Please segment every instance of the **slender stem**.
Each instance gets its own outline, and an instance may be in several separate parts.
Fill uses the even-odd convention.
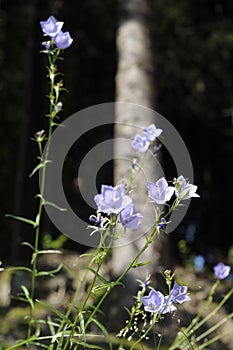
[[[40,160],[45,164],[42,168],[41,182],[40,191],[38,212],[36,218],[36,226],[34,246],[34,251],[32,255],[32,263],[31,284],[31,288],[30,297],[32,301],[32,306],[30,303],[30,310],[28,324],[27,338],[30,339],[32,333],[33,317],[33,304],[35,295],[35,291],[37,274],[37,261],[39,249],[39,239],[41,227],[41,221],[43,212],[44,198],[44,191],[45,183],[46,169],[49,153],[51,134],[52,136],[53,125],[54,113],[54,106],[58,101],[59,93],[59,89],[55,90],[56,65],[55,64],[59,54],[60,50],[57,50],[55,54],[48,54],[48,57],[50,65],[49,70],[50,88],[49,101],[50,99],[49,116],[49,124],[47,140],[47,146],[44,158],[42,160],[42,149],[41,142],[38,142],[39,148]],[[27,343],[27,348],[29,348],[30,343],[31,342]]]
[[[104,253],[103,255],[97,263],[97,267],[96,272],[92,281],[88,289],[88,291],[80,309],[75,318],[74,322],[72,326],[72,331],[71,331],[67,340],[62,350],[66,350],[75,331],[75,329],[77,325],[80,320],[85,309],[87,303],[93,291],[94,286],[96,282],[100,269],[111,248],[112,243],[111,239],[107,247],[105,247],[105,240],[108,236],[111,229],[114,229],[110,224],[103,236],[101,236],[100,242],[96,252],[95,256],[98,256],[102,251],[102,249]],[[83,334],[84,336],[85,334],[86,328],[85,324],[82,330]],[[79,347],[77,345],[75,349]],[[113,233],[112,238],[114,235]]]

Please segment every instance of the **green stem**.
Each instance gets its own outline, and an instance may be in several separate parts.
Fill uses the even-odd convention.
[[[152,329],[154,326],[158,321],[161,315],[159,314],[154,314],[153,318],[151,322],[151,324],[138,340],[134,342],[134,343],[130,348],[130,350],[133,350],[135,347],[136,346],[143,340]]]
[[[32,261],[31,288],[30,297],[32,301],[32,306],[30,303],[30,310],[28,324],[27,338],[30,339],[32,333],[33,317],[33,304],[35,296],[35,291],[37,272],[37,263],[39,248],[39,240],[41,225],[41,221],[43,212],[44,198],[44,193],[46,170],[46,166],[49,154],[50,142],[51,137],[53,128],[54,110],[54,103],[57,103],[59,95],[59,91],[57,94],[55,91],[55,86],[56,68],[55,64],[59,54],[59,50],[54,54],[48,54],[49,61],[50,65],[49,71],[50,87],[50,93],[49,97],[50,103],[49,112],[49,126],[47,140],[47,146],[45,155],[43,160],[42,157],[42,149],[41,142],[38,142],[39,146],[39,150],[40,158],[41,162],[44,162],[44,167],[42,168],[41,183],[39,201],[39,205],[38,212],[36,218],[36,228],[34,246],[34,251],[32,255]],[[27,343],[27,348],[29,348],[30,342]]]
[[[105,246],[105,240],[108,236],[109,234],[109,230],[114,229],[111,225],[109,225],[103,237],[101,235],[101,239],[95,255],[98,256],[102,251],[103,249],[104,253],[104,254],[100,259],[97,264],[97,267],[95,275],[88,289],[88,291],[80,309],[75,318],[74,322],[72,326],[72,329],[66,342],[62,350],[66,350],[70,342],[75,331],[75,329],[79,321],[80,321],[84,311],[87,303],[93,291],[94,286],[96,282],[100,269],[111,248],[112,243],[111,240],[107,247],[103,247]],[[86,326],[84,326],[82,330],[84,336],[85,336]],[[77,344],[76,349],[78,346]]]
[[[215,309],[200,321],[199,320],[202,315],[204,310],[206,310],[207,307],[210,303],[210,297],[212,292],[212,295],[216,287],[219,283],[218,279],[215,284],[213,286],[211,290],[205,306],[198,314],[187,328],[188,329],[184,329],[185,335],[185,336],[180,338],[180,339],[175,340],[173,344],[169,347],[169,350],[174,350],[179,348],[190,336],[204,324],[212,317],[216,314],[231,296],[233,293],[233,288],[229,291],[221,301],[215,308]]]

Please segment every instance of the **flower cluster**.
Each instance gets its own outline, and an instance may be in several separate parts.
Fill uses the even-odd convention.
[[[148,193],[150,198],[158,204],[164,204],[171,199],[172,195],[175,194],[178,199],[183,200],[190,199],[188,198],[195,197],[199,197],[199,196],[196,192],[197,188],[198,187],[187,182],[183,175],[180,175],[176,180],[175,178],[173,184],[175,184],[175,188],[174,186],[169,186],[167,182],[164,177],[160,178],[156,183],[151,182],[147,182]]]
[[[158,129],[154,124],[152,124],[147,127],[145,127],[143,128],[144,136],[142,136],[138,134],[136,134],[133,141],[132,142],[132,147],[141,153],[145,153],[149,148],[152,143],[153,145],[155,141],[158,136],[162,133],[162,129]],[[153,153],[156,153],[158,149],[154,144]]]
[[[72,44],[73,40],[71,37],[69,32],[64,32],[61,30],[63,26],[64,22],[58,22],[54,16],[50,16],[47,21],[41,21],[40,23],[42,30],[44,34],[50,36],[52,41],[54,42],[57,48],[61,49],[65,49],[69,47]],[[45,46],[46,50],[50,50],[51,46],[51,41],[48,41],[41,43]]]
[[[96,217],[92,215],[89,219],[99,227],[105,227],[106,219],[103,220],[100,214],[101,212],[108,215],[114,214],[115,216],[119,216],[119,220],[124,228],[139,229],[142,217],[141,213],[138,213],[135,208],[131,198],[126,193],[125,186],[121,184],[114,187],[106,185],[102,185],[101,189],[101,193],[96,195],[94,199],[98,209]],[[178,200],[178,201],[188,199],[192,197],[200,197],[196,192],[197,186],[190,184],[182,175],[173,181],[174,186],[169,186],[164,177],[163,177],[156,182],[147,182],[148,196],[157,204],[164,204],[169,201],[174,193]],[[152,124],[147,127],[143,128],[144,136],[136,135],[132,144],[133,147],[140,152],[145,152],[151,144],[161,134],[162,130],[156,128],[154,124]],[[161,218],[157,226],[161,230],[168,222],[163,218]]]
[[[172,312],[176,310],[176,306],[173,304],[176,303],[181,304],[187,301],[191,300],[187,292],[189,287],[185,286],[180,286],[175,282],[173,287],[170,293],[171,294],[166,296],[161,292],[151,288],[151,290],[148,296],[143,296],[142,298],[142,302],[144,306],[144,310],[148,312],[155,313],[159,313],[164,314]]]
[[[125,185],[121,184],[114,187],[106,185],[102,185],[101,190],[101,194],[96,195],[94,199],[98,208],[98,211],[104,213],[108,215],[114,214],[116,215],[120,214],[120,221],[123,227],[128,228],[135,229],[139,229],[141,222],[142,215],[139,213],[137,213],[131,198],[126,194]]]

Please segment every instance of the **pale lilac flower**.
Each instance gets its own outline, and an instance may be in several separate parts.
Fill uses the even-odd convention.
[[[187,182],[185,178],[181,174],[175,181],[176,190],[175,191],[176,196],[181,199],[184,200],[188,199],[192,197],[200,197],[196,192],[197,188],[198,187]]]
[[[167,223],[165,219],[163,218],[162,217],[159,223],[158,222],[158,227],[159,229],[163,229],[166,223]]]
[[[163,204],[166,202],[170,200],[174,192],[175,188],[171,186],[168,186],[168,184],[164,177],[163,177],[160,179],[155,183],[151,182],[147,182],[148,193],[150,198],[151,198],[158,204]]]
[[[127,228],[135,229],[139,229],[139,228],[141,224],[141,219],[143,216],[139,213],[137,213],[133,203],[129,203],[120,213],[120,221],[123,226]]]
[[[175,281],[173,288],[172,287],[170,298],[172,302],[182,304],[183,302],[191,300],[187,293],[188,291],[188,287],[186,286],[179,286]]]
[[[54,16],[50,16],[47,21],[40,21],[40,24],[43,32],[47,35],[48,35],[53,38],[60,32],[62,27],[64,23],[65,22],[61,22],[57,21],[55,17]]]
[[[218,264],[214,266],[214,270],[215,276],[219,279],[224,279],[229,276],[231,268],[230,266],[223,264],[225,263],[219,262]]]
[[[169,296],[165,296],[164,298],[164,302],[163,307],[161,311],[162,314],[174,312],[177,309],[176,306],[174,306],[170,297]]]
[[[114,187],[106,185],[102,185],[101,190],[101,194],[96,195],[94,199],[97,205],[99,211],[108,214],[114,213],[115,214],[119,214],[121,210],[123,210],[126,206],[132,202],[132,200],[129,196],[125,194],[125,185],[121,184]]]
[[[54,41],[57,47],[61,49],[65,49],[69,47],[70,47],[71,43],[72,45],[73,39],[71,37],[69,32],[64,32],[60,31],[54,39]]]
[[[49,50],[50,52],[51,46],[51,41],[46,41],[42,42],[42,44],[48,52]]]
[[[144,310],[146,311],[153,312],[151,313],[159,312],[163,309],[164,305],[164,295],[159,291],[152,289],[149,294],[150,295],[142,297],[142,302],[144,306]]]
[[[152,124],[147,127],[143,128],[144,133],[148,141],[151,142],[155,140],[162,132],[162,129],[158,129],[154,124]]]
[[[132,147],[138,151],[142,153],[145,153],[148,149],[150,145],[150,143],[147,139],[146,137],[143,137],[137,134],[136,134],[133,141],[132,142]]]

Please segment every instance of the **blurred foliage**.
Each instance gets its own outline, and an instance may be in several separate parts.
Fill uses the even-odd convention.
[[[45,235],[44,233],[42,245],[44,249],[61,249],[64,245],[64,244],[68,239],[69,238],[62,234],[61,234],[57,237],[54,240],[51,235],[52,234],[46,233]]]

